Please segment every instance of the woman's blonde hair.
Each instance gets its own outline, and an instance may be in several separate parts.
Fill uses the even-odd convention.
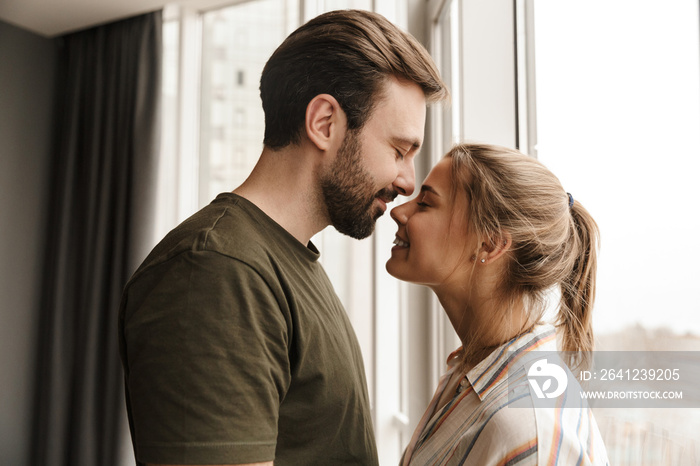
[[[467,196],[469,205],[468,216],[469,227],[477,235],[479,243],[494,244],[509,236],[512,243],[507,255],[507,263],[498,291],[499,298],[505,301],[522,300],[529,315],[529,322],[536,323],[542,319],[547,303],[547,293],[557,286],[561,293],[557,319],[563,351],[586,352],[593,349],[592,312],[595,295],[597,256],[599,233],[597,224],[586,209],[565,191],[557,177],[538,161],[515,150],[493,145],[468,143],[455,146],[446,156],[452,158],[452,172],[454,185]],[[585,354],[577,361],[570,361],[576,363],[585,362]]]

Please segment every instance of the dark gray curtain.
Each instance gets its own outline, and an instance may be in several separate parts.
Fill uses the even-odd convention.
[[[59,74],[56,137],[53,165],[49,223],[41,306],[31,459],[33,465],[108,466],[116,464],[119,447],[123,440],[123,380],[118,352],[117,315],[121,290],[143,254],[151,225],[155,170],[159,141],[159,106],[162,45],[160,11],[68,35],[63,37]]]

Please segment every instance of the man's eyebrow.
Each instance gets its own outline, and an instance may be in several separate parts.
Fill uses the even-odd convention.
[[[439,197],[440,195],[432,186],[423,184],[420,189],[421,193],[425,192],[429,192]]]

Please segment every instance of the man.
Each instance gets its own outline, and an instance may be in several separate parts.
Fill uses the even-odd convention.
[[[124,365],[128,413],[136,457],[140,464],[268,464],[285,465],[371,465],[378,464],[363,365],[357,340],[344,310],[318,260],[319,253],[309,239],[328,225],[357,239],[371,235],[376,220],[398,194],[409,195],[414,191],[414,158],[423,141],[426,102],[446,98],[447,91],[425,49],[378,14],[360,11],[340,11],[318,16],[291,34],[270,58],[263,72],[260,85],[266,123],[264,145],[260,159],[248,179],[231,193],[222,194],[166,236],[135,273],[125,289],[120,314],[121,354]]]

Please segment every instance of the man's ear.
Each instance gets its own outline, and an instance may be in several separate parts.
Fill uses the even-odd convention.
[[[512,243],[512,239],[510,234],[506,232],[502,232],[498,235],[496,235],[481,244],[481,252],[478,257],[482,263],[487,264],[495,261],[508,251],[511,247]]]
[[[307,106],[305,117],[305,127],[306,133],[310,141],[322,151],[328,150],[331,146],[341,127],[341,123],[345,123],[345,115],[336,99],[332,96],[328,94],[320,94],[313,98]]]

